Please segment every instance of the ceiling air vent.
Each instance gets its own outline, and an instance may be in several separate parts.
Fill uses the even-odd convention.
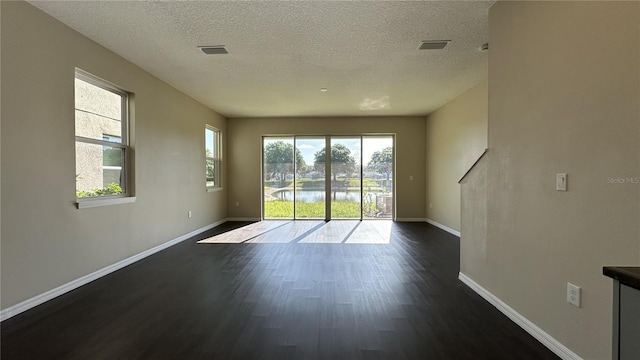
[[[444,49],[448,44],[451,40],[430,40],[428,41],[422,41],[419,50],[437,50]]]
[[[217,45],[215,46],[200,46],[199,48],[207,55],[224,54],[228,54],[228,52],[225,48],[224,45]]]

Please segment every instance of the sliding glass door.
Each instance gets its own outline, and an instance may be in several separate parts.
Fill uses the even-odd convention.
[[[264,203],[264,218],[294,218],[294,195],[293,186],[295,179],[294,142],[292,137],[271,137],[263,139],[263,181]]]
[[[362,215],[361,169],[361,137],[331,137],[331,154],[330,158],[331,178],[330,192],[331,198],[331,219],[360,219]]]
[[[378,136],[365,135],[361,136],[309,136],[263,137],[263,218],[268,219],[358,219],[393,218],[393,172],[394,144],[392,135]]]
[[[390,219],[393,218],[393,202],[394,144],[393,137],[389,136],[363,136],[362,152],[364,165],[363,170],[363,218],[367,219],[382,218]]]
[[[302,160],[297,168],[297,179],[294,187],[295,201],[295,219],[326,219],[326,204],[325,199],[326,195],[325,170],[325,162],[316,161],[316,155],[319,150],[324,148],[326,141],[324,137],[295,137],[295,148],[302,158]]]

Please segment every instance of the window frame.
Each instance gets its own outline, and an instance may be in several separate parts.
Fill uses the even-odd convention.
[[[130,144],[130,124],[131,112],[130,114],[132,94],[109,82],[83,70],[76,68],[74,79],[74,94],[75,92],[75,78],[92,85],[120,96],[121,102],[121,137],[121,142],[115,142],[103,139],[97,139],[76,135],[76,129],[74,125],[74,144],[82,143],[122,149],[121,186],[124,191],[120,194],[78,198],[76,194],[76,204],[78,209],[83,208],[134,202],[133,189],[131,178],[133,171],[131,157],[132,152]],[[75,113],[78,109],[74,97],[74,120],[75,118]],[[78,153],[74,151],[74,157]]]
[[[205,152],[205,188],[207,192],[221,191],[223,187],[222,178],[222,134],[221,130],[211,125],[205,124],[205,133],[204,142]],[[208,186],[209,178],[207,177],[206,168],[210,160],[213,161],[215,170],[213,180],[214,186]],[[209,130],[213,133],[213,152],[212,156],[207,156],[207,135]]]

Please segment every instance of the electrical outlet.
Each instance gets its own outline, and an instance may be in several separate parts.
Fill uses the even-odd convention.
[[[581,293],[581,288],[573,284],[569,283],[567,283],[567,302],[574,305],[578,307],[580,307],[580,303],[581,299],[580,297]]]
[[[188,218],[192,218],[192,212],[190,209],[188,212]]]
[[[238,201],[236,201],[236,205],[235,203],[236,207],[238,207],[240,206],[240,202]]]

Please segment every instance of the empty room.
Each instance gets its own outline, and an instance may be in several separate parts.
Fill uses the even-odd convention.
[[[0,357],[10,359],[640,359],[640,2],[466,1],[31,1],[0,1],[0,161]]]

